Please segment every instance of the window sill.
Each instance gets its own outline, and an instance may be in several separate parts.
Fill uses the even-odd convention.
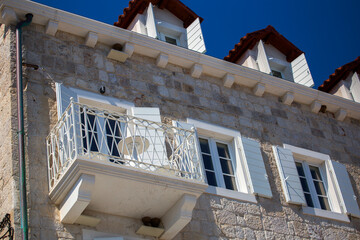
[[[237,200],[239,200],[253,203],[257,203],[256,197],[254,195],[246,193],[230,190],[223,188],[211,186],[210,186],[206,189],[206,193],[219,196],[230,198]]]
[[[307,215],[310,215],[328,219],[335,220],[343,222],[349,223],[350,221],[346,214],[343,214],[325,210],[320,209],[316,208],[307,207],[303,207],[303,213]]]

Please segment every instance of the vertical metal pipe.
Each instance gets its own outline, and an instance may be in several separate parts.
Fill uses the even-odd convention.
[[[17,88],[17,96],[18,128],[18,134],[19,156],[19,164],[20,172],[19,170],[20,192],[20,211],[21,227],[23,231],[23,240],[28,240],[28,224],[27,209],[26,186],[26,176],[25,161],[24,126],[24,120],[23,97],[23,90],[22,67],[22,43],[21,39],[22,35],[22,27],[30,24],[32,20],[33,15],[29,13],[26,16],[26,20],[18,23],[16,27],[16,66]]]

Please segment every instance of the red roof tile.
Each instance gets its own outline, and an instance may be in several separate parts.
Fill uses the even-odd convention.
[[[303,52],[300,50],[283,36],[276,31],[275,28],[270,25],[264,29],[249,33],[245,36],[241,38],[239,43],[234,46],[234,49],[230,50],[228,55],[224,58],[224,60],[235,63],[248,49],[253,49],[259,40],[263,40],[264,42],[272,45],[285,55],[287,57],[287,61],[290,62],[292,61],[302,54]]]
[[[123,10],[123,14],[119,16],[118,21],[114,23],[114,25],[125,29],[128,27],[137,14],[142,14],[148,6],[150,2],[155,5],[161,9],[166,9],[176,16],[178,18],[183,21],[184,28],[186,28],[197,18],[199,18],[201,23],[204,20],[200,17],[185,5],[178,0],[131,0],[128,7]]]
[[[325,92],[329,92],[331,91],[333,87],[335,87],[337,83],[344,79],[346,79],[351,72],[356,72],[360,75],[360,56],[355,59],[355,60],[344,65],[336,69],[334,73],[329,76],[329,79],[325,80],[322,85],[321,84],[317,89]]]

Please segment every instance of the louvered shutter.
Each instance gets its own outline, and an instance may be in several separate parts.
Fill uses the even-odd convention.
[[[178,167],[182,170],[195,172],[193,178],[197,179],[201,179],[200,175],[204,177],[204,169],[198,139],[197,133],[196,129],[193,124],[185,123],[183,122],[173,121],[173,126],[178,128],[176,136],[177,146],[183,150],[178,151],[174,151],[174,154],[178,154],[177,156],[173,156],[174,160],[176,157],[176,161],[183,161],[182,163],[178,163]],[[189,139],[189,133],[180,129],[189,130],[195,130],[195,136]]]
[[[149,3],[149,5],[145,13],[146,21],[145,26],[146,24],[147,34],[149,36],[155,38],[157,38],[157,32],[155,20],[153,9],[153,7],[152,3]]]
[[[206,49],[204,40],[203,36],[200,21],[198,17],[194,22],[190,24],[186,30],[187,32],[187,37],[188,49],[190,49],[201,53],[205,53],[206,51]]]
[[[58,119],[60,119],[61,115],[65,112],[66,108],[70,105],[70,99],[73,98],[75,102],[78,102],[78,98],[77,93],[72,90],[68,87],[66,87],[62,84],[60,83],[56,83],[56,91],[57,105]]]
[[[360,83],[359,78],[357,73],[355,72],[352,77],[352,83],[351,81],[350,91],[353,97],[354,101],[359,102],[360,104]]]
[[[157,166],[167,166],[168,162],[166,154],[165,140],[163,130],[158,128],[160,126],[154,123],[149,123],[145,121],[137,121],[136,119],[134,126],[129,126],[130,136],[134,137],[137,136],[147,140],[149,144],[148,148],[137,156],[137,161],[138,161]],[[161,123],[161,119],[160,112],[159,108],[143,107],[133,107],[132,110],[133,116],[154,122]]]
[[[246,167],[246,171],[249,176],[248,177],[251,187],[251,193],[270,198],[272,197],[272,194],[266,171],[261,152],[259,142],[251,139],[239,136],[237,139],[238,142],[237,145],[241,155],[241,159]]]
[[[273,146],[273,151],[275,156],[276,162],[279,172],[284,193],[285,194],[286,202],[296,204],[306,205],[305,199],[303,191],[295,163],[292,152],[290,150],[282,148],[277,146]]]
[[[260,71],[270,74],[271,72],[270,66],[268,61],[264,46],[262,40],[260,40],[257,46],[257,61],[259,68]]]
[[[336,189],[339,191],[340,204],[343,209],[343,213],[350,214],[355,217],[360,218],[360,212],[359,207],[357,202],[357,198],[353,190],[351,182],[345,166],[345,165],[339,163],[334,161],[330,160],[326,161],[326,166],[330,171],[333,175],[332,179]]]
[[[292,71],[293,75],[294,81],[295,82],[299,84],[304,85],[308,87],[312,87],[314,86],[314,82],[304,54],[303,52],[301,55],[291,62]]]

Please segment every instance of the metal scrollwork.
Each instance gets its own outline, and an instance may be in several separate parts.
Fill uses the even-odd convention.
[[[10,240],[14,240],[13,239],[14,230],[11,225],[10,214],[6,214],[2,221],[0,223],[0,240],[6,239]]]

